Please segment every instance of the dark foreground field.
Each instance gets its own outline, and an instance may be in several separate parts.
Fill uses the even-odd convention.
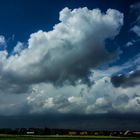
[[[140,138],[127,138],[111,137],[106,137],[100,136],[102,137],[98,136],[99,137],[93,136],[83,136],[85,137],[79,136],[61,136],[63,137],[59,136],[55,137],[56,136],[16,136],[2,135],[1,137],[0,135],[0,140],[140,140]]]

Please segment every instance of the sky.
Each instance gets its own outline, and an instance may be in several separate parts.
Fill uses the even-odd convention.
[[[140,0],[103,0],[38,0],[1,0],[0,3],[0,89],[0,128],[33,127],[68,128],[79,129],[102,130],[140,130],[140,99],[140,20]]]

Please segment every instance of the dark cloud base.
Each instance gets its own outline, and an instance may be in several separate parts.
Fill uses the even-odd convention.
[[[18,116],[0,116],[0,128],[22,128],[20,127],[27,128],[31,127],[38,128],[43,128],[47,127],[52,128],[58,128],[73,129],[77,129],[96,130],[126,130],[128,129],[137,131],[140,130],[140,114],[133,115],[131,114],[116,114],[96,115],[58,115],[52,114],[54,115],[38,115]]]

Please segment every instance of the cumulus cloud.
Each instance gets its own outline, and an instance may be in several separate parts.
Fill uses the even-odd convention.
[[[30,114],[42,113],[75,114],[100,114],[116,112],[123,113],[140,113],[140,95],[139,91],[140,87],[139,72],[140,57],[139,56],[127,63],[120,66],[107,67],[107,69],[98,67],[112,62],[120,55],[116,52],[108,52],[105,45],[105,41],[108,39],[114,39],[115,36],[119,34],[120,29],[123,24],[123,14],[116,10],[108,9],[106,13],[103,13],[98,9],[89,10],[88,8],[80,8],[72,10],[68,8],[64,8],[60,13],[59,18],[60,22],[54,26],[52,31],[45,32],[41,30],[35,33],[31,34],[26,47],[25,48],[24,43],[18,42],[13,51],[12,55],[9,55],[7,51],[5,50],[0,51],[0,114],[11,115],[23,113]],[[137,66],[136,71],[124,75],[123,73],[126,69],[130,69],[135,66]],[[123,74],[115,77],[114,74]],[[55,86],[60,85],[62,86]],[[25,94],[18,94],[23,93]]]
[[[95,68],[100,65],[110,62],[117,57],[118,53],[110,53],[106,50],[105,45],[105,39],[112,39],[118,34],[120,29],[123,24],[123,14],[116,10],[108,9],[106,13],[102,13],[99,9],[90,10],[86,8],[82,8],[71,10],[69,8],[65,8],[60,12],[60,16],[59,18],[60,22],[54,26],[52,31],[47,32],[41,31],[31,34],[31,35],[28,41],[28,48],[15,55],[9,57],[6,62],[3,70],[8,72],[8,74],[11,72],[13,76],[18,79],[18,81],[34,83],[45,82],[51,82],[55,84],[61,84],[65,82],[74,82],[78,79],[83,79],[89,75],[90,69]],[[14,49],[17,50],[17,45]]]
[[[116,100],[118,95],[113,96],[114,87],[110,81],[110,74],[116,72],[121,68],[115,67],[111,68],[107,71],[98,69],[98,66],[107,65],[115,60],[119,56],[118,52],[110,52],[106,49],[105,42],[108,39],[114,39],[118,35],[123,23],[123,14],[116,10],[108,9],[104,14],[98,9],[89,10],[88,8],[80,8],[72,10],[68,8],[64,8],[60,13],[59,19],[60,23],[56,24],[51,31],[46,32],[41,30],[35,33],[31,34],[26,47],[25,48],[24,43],[18,42],[13,51],[12,55],[9,55],[6,50],[0,52],[0,93],[7,93],[7,97],[11,93],[28,93],[24,99],[24,105],[29,107],[29,113],[41,113],[45,112],[50,113],[54,112],[57,113],[72,113],[76,112],[80,114],[85,113],[85,114],[104,113],[111,112],[114,110],[121,110],[116,107]],[[20,98],[24,94],[21,94]],[[90,83],[89,87],[88,81]]]

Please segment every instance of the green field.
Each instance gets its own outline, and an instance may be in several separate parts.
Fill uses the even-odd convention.
[[[2,135],[1,137],[0,135],[0,140],[118,140],[116,139],[121,140],[140,140],[140,138],[124,138],[116,137],[112,137],[98,136],[99,137],[93,136],[82,136],[84,137],[80,136],[56,136],[58,137],[54,136],[20,136],[6,135]]]

